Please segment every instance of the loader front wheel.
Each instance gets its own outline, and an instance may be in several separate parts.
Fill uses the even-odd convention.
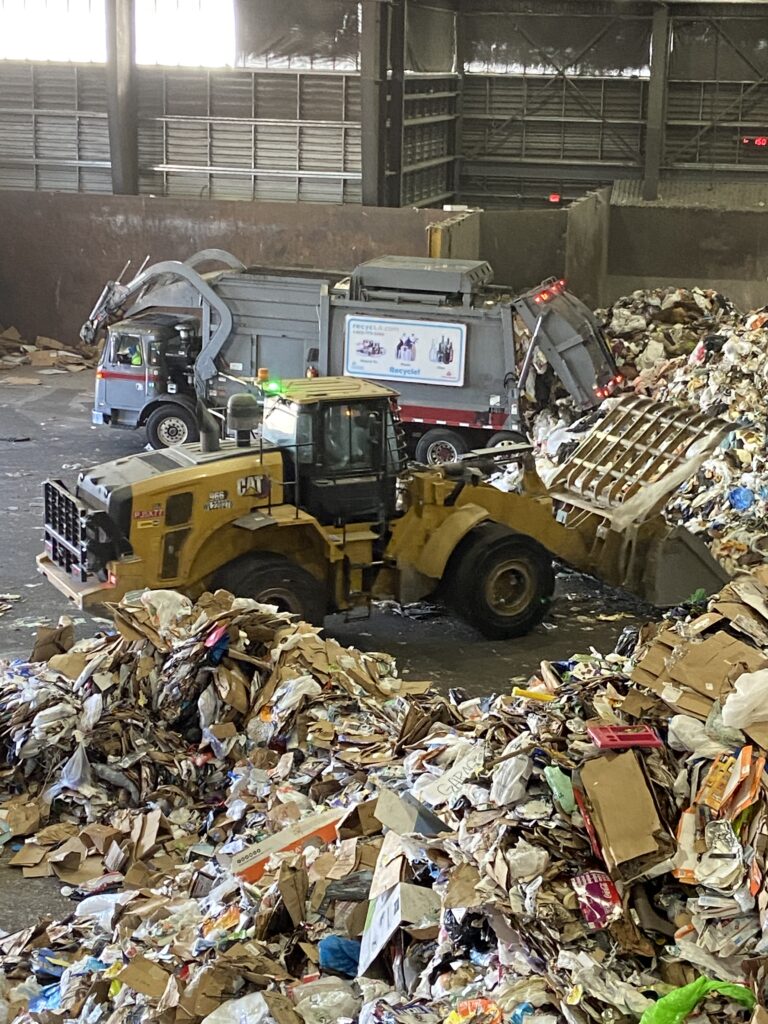
[[[526,634],[545,617],[554,589],[555,579],[550,555],[537,541],[495,524],[484,524],[461,552],[459,563],[453,575],[451,593],[454,605],[461,615],[488,639],[509,639]]]
[[[238,597],[247,597],[264,604],[272,605],[315,625],[322,625],[327,611],[327,595],[324,587],[314,576],[282,555],[270,553],[255,553],[243,556],[222,567],[212,578],[211,589],[226,589]]]

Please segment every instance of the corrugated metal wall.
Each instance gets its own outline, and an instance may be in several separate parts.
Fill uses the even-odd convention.
[[[21,62],[0,62],[0,188],[98,192],[111,192],[110,161],[104,68],[98,65],[40,64]]]
[[[552,190],[570,198],[626,175],[637,175],[640,171],[644,136],[647,81],[640,79],[595,78],[579,80],[577,89],[566,79],[536,75],[474,75],[466,75],[463,99],[461,200],[480,205],[509,205],[510,201],[542,200]]]
[[[328,202],[360,202],[360,80],[353,74],[159,68],[141,67],[139,71],[139,155],[142,192],[163,195]],[[111,192],[104,66],[94,65],[0,62],[0,188]]]
[[[405,79],[403,130],[403,158],[401,196],[401,205],[438,205],[451,199],[455,194],[455,168],[458,149],[458,107],[460,95],[460,80],[458,75],[432,76],[419,75]]]

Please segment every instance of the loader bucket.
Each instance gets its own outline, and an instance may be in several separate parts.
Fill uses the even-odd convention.
[[[676,527],[650,548],[644,562],[643,571],[638,580],[637,593],[650,604],[660,608],[668,608],[686,602],[696,590],[703,589],[707,596],[719,592],[731,577],[720,563],[713,557],[703,540],[682,527]]]

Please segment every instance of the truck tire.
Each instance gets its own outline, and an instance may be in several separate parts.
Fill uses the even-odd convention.
[[[196,418],[192,411],[181,405],[172,402],[168,402],[161,405],[150,414],[146,423],[146,432],[150,446],[154,449],[160,449],[199,440],[199,435]]]
[[[469,533],[449,564],[448,599],[458,614],[489,639],[509,639],[524,635],[544,618],[554,591],[555,580],[551,557],[544,547],[532,538],[519,534],[500,524],[484,523]]]
[[[327,595],[324,586],[311,574],[282,555],[271,553],[255,553],[242,556],[224,566],[215,573],[211,581],[211,589],[225,589],[239,597],[247,597],[265,604],[276,605],[280,611],[287,611],[314,625],[322,625],[327,611]]]
[[[489,440],[487,447],[496,447],[508,443],[529,443],[529,439],[522,433],[517,431],[502,430],[493,434]]]
[[[437,465],[447,462],[455,461],[469,451],[469,445],[461,435],[453,430],[441,428],[434,428],[426,432],[419,440],[416,445],[415,454],[416,461],[425,465]]]

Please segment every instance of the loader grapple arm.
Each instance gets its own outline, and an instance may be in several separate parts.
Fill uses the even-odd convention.
[[[684,408],[658,404],[639,395],[620,399],[603,420],[599,422],[550,481],[548,489],[559,522],[582,535],[591,550],[586,565],[577,566],[613,584],[622,586],[661,608],[679,603],[700,587],[713,594],[730,578],[700,538],[681,527],[670,528],[661,512],[672,493],[693,475],[734,428],[733,424]]]

